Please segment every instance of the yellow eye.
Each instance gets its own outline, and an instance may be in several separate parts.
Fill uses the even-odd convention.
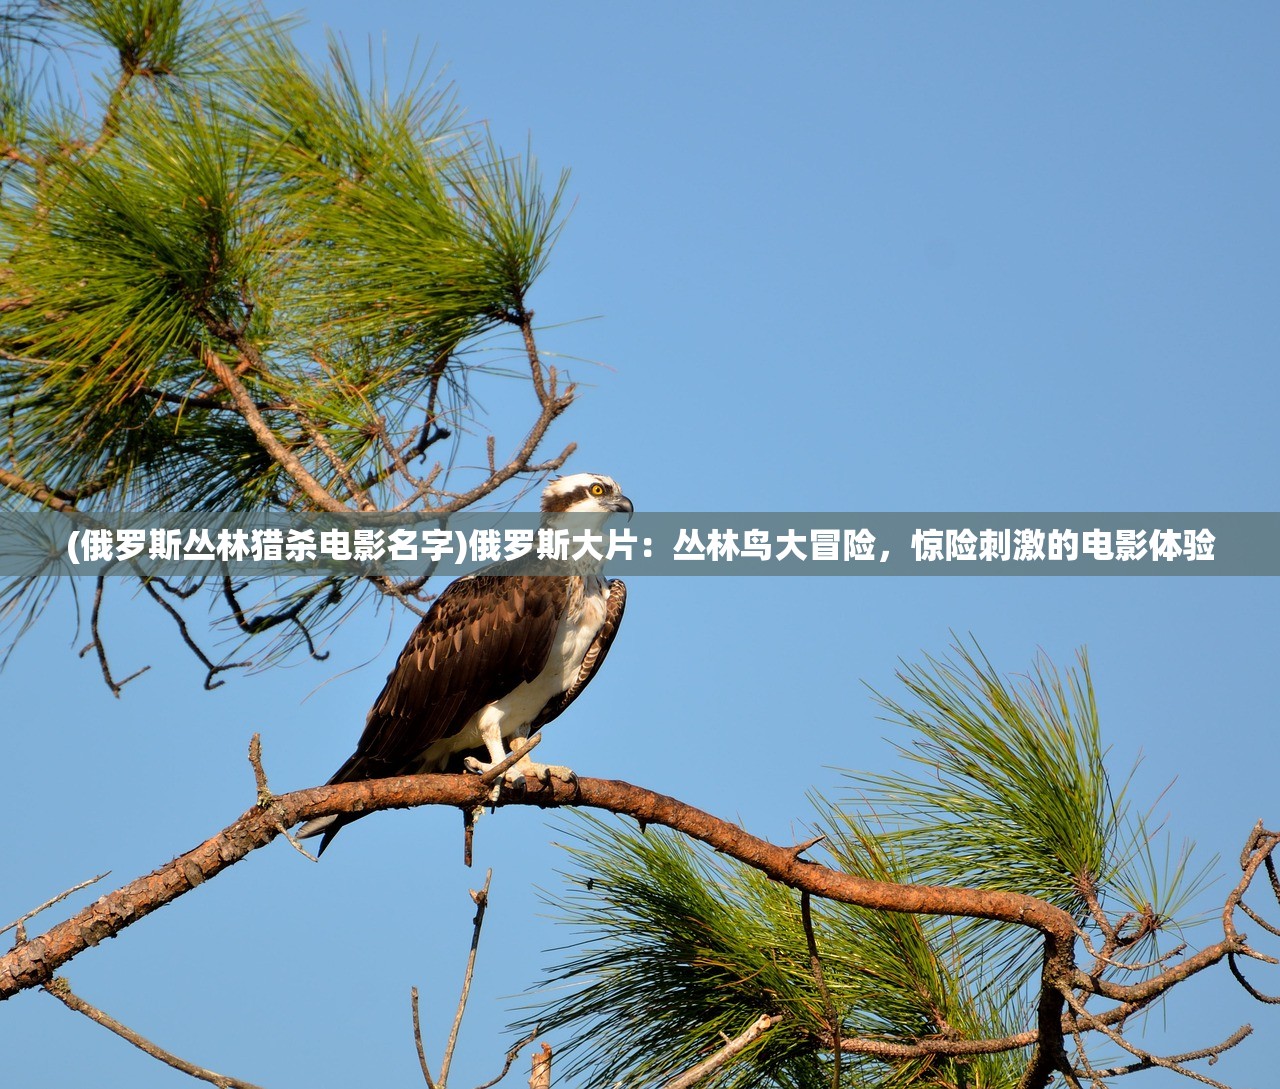
[[[606,492],[605,486],[598,482],[592,484],[589,489],[591,495],[596,497],[603,496]]]

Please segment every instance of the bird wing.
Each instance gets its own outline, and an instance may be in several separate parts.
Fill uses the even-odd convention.
[[[368,716],[366,726],[355,752],[329,782],[340,782],[408,773],[417,770],[416,761],[433,742],[459,731],[478,710],[540,674],[547,663],[566,602],[565,580],[545,577],[479,575],[454,581],[436,600],[408,640]]]
[[[625,608],[626,598],[626,588],[623,581],[610,579],[605,615],[602,625],[587,651],[574,681],[563,693],[549,701],[530,726],[530,734],[560,715],[577,697],[587,685],[603,663],[613,642]]]

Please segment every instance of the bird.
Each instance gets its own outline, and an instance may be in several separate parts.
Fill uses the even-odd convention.
[[[437,597],[410,636],[372,706],[355,751],[328,781],[332,784],[412,774],[468,771],[482,774],[508,757],[508,744],[530,736],[566,710],[598,672],[614,641],[626,604],[626,586],[621,580],[603,578],[597,568],[579,567],[564,575],[473,573],[454,580]],[[544,523],[558,514],[632,514],[634,505],[610,476],[579,472],[551,480],[540,495]],[[324,834],[317,855],[322,854],[340,829],[363,814],[340,814],[310,820],[298,830],[299,839]],[[567,768],[534,764],[526,754],[502,775],[513,785],[528,777],[573,779]]]

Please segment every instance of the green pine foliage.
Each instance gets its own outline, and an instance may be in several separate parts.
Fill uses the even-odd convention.
[[[994,1039],[1032,1028],[1041,943],[1035,931],[990,922],[873,911],[815,898],[810,909],[826,995],[812,969],[798,893],[664,829],[635,830],[585,814],[574,819],[567,890],[553,899],[559,917],[579,938],[566,947],[523,1024],[562,1036],[558,1055],[584,1084],[655,1085],[692,1066],[766,1014],[782,1014],[782,1022],[704,1084],[717,1087],[767,1086],[828,1087],[833,1083],[828,1009],[834,1009],[842,1037],[909,1043],[928,1038]],[[1155,865],[1154,831],[1109,784],[1087,658],[1063,675],[1042,658],[1028,677],[1010,680],[998,674],[977,648],[957,647],[956,658],[903,667],[903,698],[878,697],[890,720],[914,734],[901,751],[910,771],[894,776],[850,775],[856,794],[837,802],[816,796],[816,827],[826,838],[808,856],[838,870],[885,881],[1029,892],[1069,911],[1099,947],[1089,903],[1099,903],[1112,921],[1129,910],[1152,920],[1150,940],[1180,925],[1172,914],[1202,883],[1185,869],[1185,855],[1165,870]],[[1019,1083],[1027,1050],[984,1055],[895,1059],[843,1054],[842,1084],[879,1089],[1004,1089]],[[1135,974],[1113,965],[1103,973],[1133,982]],[[1141,944],[1126,950],[1125,962],[1142,960]]]
[[[517,161],[462,123],[449,94],[424,78],[399,89],[363,84],[348,54],[334,42],[325,66],[310,65],[291,44],[286,27],[253,12],[226,11],[177,0],[67,0],[47,6],[65,40],[96,44],[112,58],[100,81],[92,117],[75,116],[59,94],[10,65],[1,66],[5,172],[0,197],[0,422],[9,463],[25,479],[99,509],[243,510],[314,505],[255,439],[210,375],[209,352],[238,371],[271,427],[333,497],[349,501],[350,489],[300,421],[303,416],[359,482],[389,478],[395,449],[421,420],[426,392],[455,393],[465,387],[464,354],[478,339],[516,319],[555,239],[561,186],[547,192],[530,157]]]
[[[259,11],[188,0],[20,0],[0,13],[0,512],[71,504],[81,511],[274,511],[428,509],[492,490],[516,473],[538,471],[534,454],[547,426],[572,400],[530,374],[530,314],[524,302],[556,239],[565,178],[547,188],[531,155],[509,157],[478,127],[466,125],[451,93],[422,70],[400,85],[365,74],[336,39],[320,65],[305,58],[292,43],[288,25]],[[299,579],[248,588],[247,621],[219,579],[210,582],[216,618],[233,633],[216,665],[184,635],[211,673],[248,659],[244,644],[266,635],[258,666],[314,644],[358,600],[388,586]],[[530,412],[513,423],[525,443],[508,465],[477,449],[459,457],[478,419],[469,379],[500,370],[480,363],[513,347],[524,362]],[[53,584],[35,575],[0,585],[0,627],[25,632],[46,602]],[[153,582],[146,591],[173,613],[187,596]],[[94,610],[93,644],[102,649]]]

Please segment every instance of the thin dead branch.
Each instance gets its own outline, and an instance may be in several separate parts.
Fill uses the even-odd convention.
[[[167,1051],[73,993],[67,981],[59,977],[43,985],[43,989],[71,1009],[85,1016],[106,1028],[157,1060],[194,1078],[208,1082],[222,1089],[262,1089],[255,1084],[203,1068]]]
[[[1270,995],[1260,991],[1256,988],[1246,979],[1238,965],[1236,955],[1232,952],[1228,957],[1228,966],[1233,976],[1251,997],[1260,1002],[1267,1004],[1280,1004],[1280,996]]]
[[[1273,925],[1253,910],[1241,899],[1238,906],[1249,918],[1273,935],[1280,936],[1280,927]]]
[[[262,761],[261,733],[254,733],[250,742],[248,758],[254,772],[257,795],[257,802],[259,806],[266,806],[274,799],[270,791],[267,776]]]
[[[421,1029],[418,988],[411,987],[411,1001],[414,1037],[421,1070],[429,1089],[445,1089],[457,1043],[458,1035],[467,1005],[474,974],[475,965],[492,876],[492,868],[486,874],[484,885],[480,890],[472,890],[470,895],[477,908],[473,923],[473,932],[459,1001],[442,1058],[438,1082],[432,1076],[426,1059]],[[506,1075],[520,1049],[533,1039],[535,1032],[509,1050],[501,1074],[480,1089],[496,1084]]]
[[[311,862],[318,863],[319,858],[309,852],[289,830],[275,801],[275,796],[270,790],[262,758],[261,734],[254,733],[249,744],[248,758],[255,775],[256,802],[260,809],[270,810],[276,817],[278,830],[284,835],[291,846]]]
[[[100,623],[101,607],[105,586],[105,574],[99,574],[95,582],[95,591],[90,620],[91,642],[79,651],[79,656],[83,658],[91,649],[95,651],[103,678],[113,695],[118,699],[124,686],[150,669],[150,665],[145,665],[120,681],[115,680],[111,671],[105,645],[101,636]]]
[[[262,634],[281,624],[292,624],[304,639],[309,656],[315,661],[325,661],[328,657],[328,652],[317,651],[310,630],[300,618],[303,611],[321,591],[328,589],[330,601],[335,603],[340,594],[338,579],[326,578],[295,598],[292,604],[275,612],[261,613],[255,616],[249,614],[239,601],[238,592],[243,586],[237,587],[229,574],[222,577],[222,595],[230,608],[232,617],[241,631],[250,636]]]
[[[1239,1044],[1253,1032],[1252,1025],[1243,1025],[1225,1040],[1213,1046],[1168,1057],[1168,1061],[1178,1064],[1204,1059],[1214,1060],[1223,1053]],[[1090,1069],[1087,1076],[1104,1079],[1122,1076],[1152,1068],[1155,1064],[1144,1059],[1127,1065],[1101,1069]]]
[[[475,964],[484,918],[488,903],[488,897],[492,874],[492,868],[486,871],[485,885],[478,891],[472,891],[471,895],[477,909],[473,921],[473,932],[458,1005],[448,1038],[441,1064],[440,1086],[444,1087],[451,1067],[459,1032],[466,1008],[474,975]]]
[[[413,1031],[416,1049],[422,1073],[428,1089],[437,1089],[437,1084],[432,1077],[426,1057],[421,1031],[419,1000],[419,994],[417,986],[411,986],[411,1004]]]
[[[207,656],[191,635],[185,619],[180,612],[161,596],[152,579],[142,581],[144,591],[171,616],[184,643],[206,669],[204,688],[209,691],[219,687],[226,681],[213,679],[218,673],[231,670],[251,667],[252,661],[215,663]]]
[[[94,884],[108,876],[111,871],[104,871],[103,873],[74,885],[25,913],[14,921],[0,928],[0,934],[5,933],[11,929],[15,929],[15,947],[27,941],[25,922],[77,892]]]
[[[506,1054],[503,1067],[496,1077],[475,1088],[477,1089],[491,1089],[505,1078],[513,1065],[515,1060],[527,1045],[533,1042],[540,1030],[536,1025],[531,1032],[511,1047]],[[549,1053],[549,1047],[544,1044],[544,1049]],[[535,1054],[534,1063],[538,1060]]]
[[[1176,1057],[1162,1057],[1146,1051],[1133,1044],[1122,1035],[1107,1026],[1096,1025],[1097,1030],[1113,1043],[1138,1059],[1138,1069],[1157,1067],[1168,1070],[1217,1089],[1231,1089],[1223,1083],[1188,1068]],[[1078,1015],[1084,1015],[1085,1011],[1079,1000],[1068,990],[1064,989],[1061,993],[1064,1000]],[[1081,1073],[1086,1077],[1097,1079],[1100,1075],[1087,1066]],[[1215,1050],[1211,1048],[1204,1053],[1213,1055]],[[1074,1069],[1068,1063],[1063,1069]],[[1191,1053],[1199,1057],[1200,1053]]]
[[[724,1066],[748,1048],[783,1019],[781,1014],[770,1014],[761,1016],[741,1034],[729,1041],[705,1060],[665,1083],[662,1089],[690,1089],[704,1079]]]

